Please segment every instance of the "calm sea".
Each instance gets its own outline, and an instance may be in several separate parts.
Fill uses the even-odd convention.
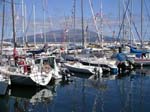
[[[150,112],[150,71],[149,67],[144,69],[138,69],[134,71],[128,72],[123,74],[115,75],[104,74],[102,78],[98,78],[94,76],[91,77],[80,74],[70,77],[70,79],[66,80],[55,81],[54,83],[50,84],[47,88],[29,87],[12,87],[8,89],[8,94],[4,96],[0,96],[0,112]]]

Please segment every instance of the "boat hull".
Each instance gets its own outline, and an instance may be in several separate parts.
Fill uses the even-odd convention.
[[[66,67],[69,71],[78,73],[89,74],[94,74],[98,71],[95,71],[97,69],[98,70],[98,68],[96,67],[88,66],[79,64],[78,66],[78,64],[76,65],[65,64]],[[102,69],[99,68],[99,72],[102,73]]]
[[[142,66],[150,66],[150,59],[135,59],[134,62],[135,66],[139,67]]]
[[[94,74],[88,70],[79,68],[75,68],[68,66],[66,67],[70,70],[69,71],[77,73],[81,73],[88,74]]]
[[[116,68],[112,68],[105,64],[93,63],[92,62],[80,61],[83,65],[89,65],[99,67],[99,65],[102,69],[104,73],[105,72],[117,73],[118,71],[117,66]]]
[[[18,75],[10,75],[11,85],[16,85],[29,86],[37,86],[37,85],[29,76],[25,76],[21,75],[20,76]]]
[[[8,85],[9,84],[4,81],[0,81],[0,95],[5,95],[7,90]]]

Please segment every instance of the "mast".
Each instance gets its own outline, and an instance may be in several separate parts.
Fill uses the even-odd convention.
[[[120,0],[119,0],[118,7],[119,10],[118,11],[119,15],[118,13],[119,19],[119,25],[118,26],[120,31],[121,24],[120,26],[121,22],[121,14],[120,7],[121,3]],[[120,43],[121,45],[121,40]],[[119,37],[118,38],[119,40]],[[120,37],[120,39],[121,39],[121,38]]]
[[[76,25],[76,20],[75,22],[76,14],[76,0],[74,0],[73,11],[73,19],[74,17],[73,21],[74,29],[75,31]]]
[[[84,20],[83,15],[84,17],[83,12],[83,0],[81,0],[81,18],[82,30],[82,45],[85,49],[85,44],[84,31]]]
[[[102,5],[102,0],[100,2],[101,6],[100,4],[100,10],[101,22],[101,35],[100,33],[101,37],[101,45],[103,49],[103,18]]]
[[[141,0],[141,47],[143,47],[143,0]]]
[[[131,6],[130,19],[129,25],[130,27],[130,44],[132,45],[133,44],[132,39],[133,41],[132,35],[132,31],[131,27],[132,21],[132,12],[133,8],[132,10],[133,7],[132,0],[131,1]]]
[[[33,18],[34,30],[34,46],[36,46],[36,41],[35,28],[35,5],[33,5]]]
[[[16,38],[15,25],[14,12],[14,0],[11,0],[11,4],[12,12],[12,19],[13,31],[13,38],[14,48],[16,48]]]
[[[1,42],[1,50],[0,54],[2,54],[2,49],[4,36],[4,28],[5,16],[5,0],[3,0],[2,4],[3,2],[3,13],[2,17],[3,15],[2,22],[2,29]]]
[[[23,33],[22,37],[22,41],[23,45],[25,44],[24,35],[25,29],[24,31],[25,26],[24,21],[24,4],[23,0],[22,1],[22,35]]]
[[[27,42],[27,15],[26,11],[27,13],[26,9],[26,5],[24,5],[24,24],[26,29],[25,36],[25,42],[27,45],[28,40]]]
[[[43,0],[43,33],[44,39],[44,43],[46,43],[46,39],[45,30],[45,4],[46,6],[45,0]]]
[[[73,5],[73,13],[72,11],[73,15],[73,24],[74,33],[74,37],[76,33],[76,0],[74,0]],[[74,41],[75,43],[75,38],[75,36],[73,42]]]

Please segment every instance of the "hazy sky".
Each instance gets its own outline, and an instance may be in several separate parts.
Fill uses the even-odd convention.
[[[42,32],[43,30],[43,26],[44,12],[45,10],[45,18],[46,22],[44,23],[48,24],[44,26],[44,30],[46,31],[64,28],[66,24],[66,22],[70,22],[72,20],[68,19],[71,18],[73,9],[73,0],[23,0],[24,4],[25,7],[26,5],[27,24],[25,29],[29,29],[26,32],[29,34],[33,33],[33,12],[32,8],[34,4],[36,9],[35,14],[36,28],[36,32]],[[115,31],[117,36],[117,34],[119,30],[118,26],[119,16],[119,1],[120,1],[120,17],[121,19],[120,24],[122,21],[123,13],[122,13],[124,9],[123,6],[123,1],[127,4],[128,0],[95,0],[91,0],[92,2],[95,15],[100,12],[100,3],[102,2],[103,21],[103,33],[111,36],[113,31]],[[83,0],[84,5],[84,9],[85,27],[87,26],[85,25],[89,25],[89,29],[97,31],[95,29],[95,27],[92,18],[92,14],[90,9],[89,0]],[[133,2],[132,9],[133,15],[133,19],[135,22],[138,31],[140,32],[140,14],[141,8],[140,10],[141,4],[141,0],[132,0]],[[22,0],[14,0],[15,4],[16,3],[15,7],[16,15],[16,29],[20,29],[16,32],[20,35],[22,34],[21,27],[22,27],[22,23],[21,8],[21,4]],[[150,19],[147,15],[150,14],[150,1],[148,0],[143,0],[144,2],[144,13],[144,17],[143,17],[145,21],[143,25],[144,25],[145,28],[143,32],[146,32],[147,37],[148,35],[150,36],[149,32],[150,30],[147,31],[146,29],[150,29],[149,27],[150,27],[149,23]],[[11,27],[7,27],[10,26],[11,22],[11,9],[10,4],[11,0],[6,0],[6,19],[7,17],[6,24],[5,22],[6,26],[5,28],[7,32],[6,36],[11,36]],[[75,0],[76,1],[76,17],[79,19],[76,19],[76,26],[77,28],[81,28],[80,17],[81,19],[81,0]],[[0,0],[0,14],[2,14],[2,0]],[[101,24],[98,21],[97,24]],[[133,28],[133,32],[136,32]],[[130,6],[129,5],[131,11],[131,4]],[[128,25],[128,19],[127,21],[126,19],[127,23]],[[129,12],[127,15],[129,16]],[[69,23],[72,24],[74,23]],[[1,23],[0,26],[1,28]]]

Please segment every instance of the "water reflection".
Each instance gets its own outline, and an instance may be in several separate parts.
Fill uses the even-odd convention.
[[[8,96],[0,97],[0,112],[7,111],[13,112],[17,111],[18,112],[29,112],[27,111],[34,112],[71,112],[75,111],[78,112],[119,112],[146,112],[150,110],[150,91],[149,87],[150,83],[150,77],[149,69],[136,70],[117,75],[105,74],[101,77],[94,76],[94,75],[89,77],[85,77],[81,74],[76,75],[66,80],[58,80],[52,83],[46,88],[36,88],[30,87],[32,88],[25,87],[27,88],[14,87],[10,88]]]
[[[28,88],[30,87],[26,88],[14,87],[15,88],[11,88],[9,93],[10,94],[9,97],[9,104],[11,105],[9,105],[11,109],[12,110],[19,112],[27,111],[31,110],[30,111],[34,108],[39,105],[42,105],[51,103],[55,94],[56,93],[52,93],[54,92],[50,90],[45,88],[43,89],[38,88],[34,89],[35,88]]]

